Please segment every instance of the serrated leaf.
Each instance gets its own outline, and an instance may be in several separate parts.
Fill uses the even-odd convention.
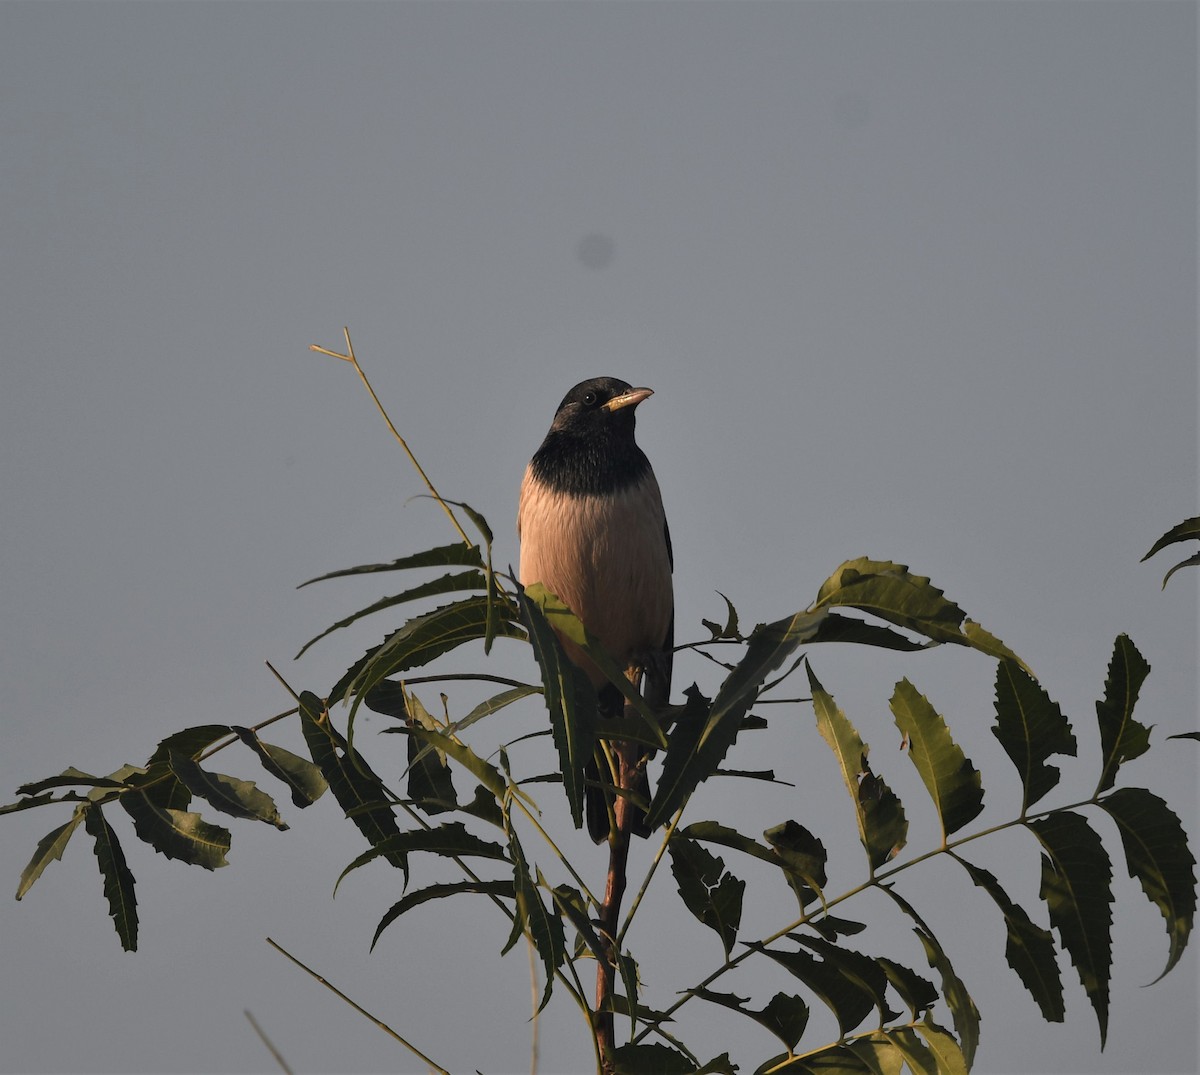
[[[566,943],[562,920],[557,913],[553,913],[547,908],[533,879],[516,833],[510,826],[508,830],[510,859],[513,863],[513,880],[517,911],[514,933],[505,947],[506,952],[523,929],[532,941],[535,949],[542,961],[545,980],[544,990],[538,1011],[544,1009],[552,994],[555,973],[566,958]]]
[[[340,697],[339,692],[357,695],[351,709],[352,718],[363,697],[387,677],[424,665],[466,643],[483,640],[489,631],[490,602],[486,595],[467,598],[412,618],[353,666],[334,689],[334,696]],[[494,627],[495,636],[524,639],[525,631],[512,621],[504,620]]]
[[[917,641],[888,627],[829,612],[822,621],[810,642],[836,642],[851,643],[904,652],[912,652],[928,648],[938,643],[930,641]]]
[[[695,1063],[684,1054],[668,1046],[656,1043],[647,1045],[637,1044],[627,1044],[614,1049],[611,1054],[612,1069],[613,1075],[695,1075],[697,1068]]]
[[[760,1024],[781,1040],[786,1048],[793,1049],[802,1036],[809,1017],[809,1010],[802,998],[780,992],[775,995],[761,1011],[747,1007],[749,1000],[733,994],[698,988],[688,991],[699,998],[740,1013]]]
[[[303,588],[319,581],[362,574],[430,567],[463,566],[483,568],[483,562],[479,547],[456,541],[451,544],[430,549],[386,563],[367,564],[331,572],[308,580],[296,588]]]
[[[911,904],[897,893],[893,885],[885,884],[879,886],[915,923],[915,932],[925,951],[929,964],[940,976],[942,987],[942,996],[950,1010],[955,1029],[968,1069],[972,1066],[979,1041],[980,1014],[967,988],[957,973],[937,937]]]
[[[882,1023],[894,1018],[898,1015],[890,1009],[886,999],[888,979],[882,966],[878,960],[847,947],[829,942],[821,937],[796,936],[798,942],[818,954],[826,963],[836,968],[841,974],[869,997],[873,1006],[879,1011]]]
[[[1150,558],[1162,549],[1171,544],[1187,540],[1200,539],[1200,515],[1185,520],[1168,531],[1157,540],[1147,554],[1142,558],[1142,562]]]
[[[18,794],[25,796],[36,796],[51,789],[60,787],[83,786],[114,789],[124,787],[125,781],[111,778],[95,776],[83,772],[73,767],[69,767],[61,774],[22,785],[18,789]]]
[[[1043,847],[1040,895],[1047,905],[1051,922],[1077,970],[1081,982],[1097,1015],[1103,1045],[1107,1036],[1111,955],[1111,863],[1099,837],[1081,815],[1068,811],[1060,811],[1027,823]]]
[[[458,803],[450,769],[444,752],[410,734],[407,739],[408,777],[408,795],[415,805],[427,814],[433,815],[457,809]],[[416,695],[405,695],[404,715],[408,729],[419,727],[437,732],[441,730],[439,724],[426,709]],[[368,704],[373,704],[369,697]]]
[[[1127,635],[1122,634],[1117,637],[1106,680],[1104,698],[1096,703],[1097,717],[1100,729],[1103,759],[1101,774],[1096,790],[1097,794],[1112,787],[1120,765],[1145,753],[1149,748],[1149,728],[1132,718],[1141,685],[1151,669]]]
[[[349,626],[362,618],[401,604],[447,593],[485,589],[486,581],[484,574],[477,569],[445,575],[394,595],[382,598],[336,622],[305,643],[295,656],[297,660],[317,642],[334,632]]]
[[[773,851],[777,863],[783,870],[790,886],[795,894],[802,909],[815,898],[819,898],[827,880],[826,868],[827,854],[823,843],[803,826],[791,819],[765,831],[763,835]]]
[[[40,876],[48,864],[52,861],[61,859],[66,846],[74,832],[89,810],[77,809],[69,821],[46,834],[38,843],[34,853],[21,875],[15,898],[20,901]]]
[[[855,977],[847,975],[836,962],[825,959],[818,959],[807,951],[791,951],[763,947],[758,949],[782,966],[802,982],[829,1008],[838,1022],[840,1035],[844,1037],[864,1020],[875,1007],[873,996]]]
[[[925,697],[905,677],[896,686],[890,704],[897,726],[910,745],[908,752],[936,807],[945,839],[975,818],[982,810],[983,795],[980,775],[951,736],[945,722]]]
[[[665,753],[662,775],[647,818],[651,830],[669,820],[701,783],[716,772],[742,727],[742,723],[769,674],[782,665],[795,650],[812,636],[825,613],[799,612],[769,624],[759,624],[750,634],[744,655],[727,676],[702,719],[682,720],[676,725]]]
[[[412,735],[437,748],[464,767],[481,782],[483,788],[498,800],[504,800],[509,784],[497,769],[472,751],[469,747],[449,735],[428,729],[415,726],[410,730]]]
[[[773,1075],[780,1071],[786,1071],[788,1075],[873,1075],[874,1070],[851,1045],[832,1045],[816,1053],[805,1054],[800,1057],[785,1054],[772,1058],[756,1069],[754,1075]],[[889,1070],[883,1075],[895,1075],[899,1068]],[[899,1051],[893,1046],[888,1046],[899,1057]]]
[[[378,858],[393,854],[406,856],[413,852],[424,852],[450,858],[473,857],[506,861],[507,855],[503,846],[497,843],[483,840],[468,831],[461,822],[451,822],[433,828],[405,831],[385,838],[351,862],[341,873],[334,888],[351,872]]]
[[[133,820],[135,832],[139,838],[169,859],[175,859],[211,870],[227,865],[226,854],[230,845],[230,834],[227,829],[207,822],[197,813],[159,806],[150,800],[143,791],[123,793],[118,800]]]
[[[879,956],[876,960],[889,982],[909,1009],[911,1016],[915,1020],[938,1000],[939,995],[932,983],[906,966]]]
[[[727,958],[735,941],[740,924],[745,883],[724,869],[723,860],[712,855],[695,842],[677,834],[672,836],[669,845],[672,872],[684,904],[697,920],[717,932]]]
[[[1064,999],[1057,959],[1057,951],[1050,932],[1032,921],[1023,907],[1011,900],[994,875],[952,853],[953,857],[965,868],[975,885],[989,894],[1002,912],[1007,933],[1006,959],[1038,1005],[1044,1019],[1049,1022],[1063,1022],[1065,1015]]]
[[[1169,952],[1166,965],[1159,978],[1165,976],[1177,963],[1187,945],[1193,925],[1196,907],[1195,860],[1187,844],[1187,836],[1178,817],[1161,798],[1142,788],[1123,788],[1100,800],[1098,805],[1107,812],[1117,825],[1122,839],[1129,874],[1139,882],[1145,894],[1162,914],[1169,939]]]
[[[312,762],[276,745],[262,741],[251,728],[234,726],[233,730],[243,742],[255,752],[266,771],[284,783],[288,788],[294,805],[301,809],[311,805],[328,789],[328,785],[319,768]]]
[[[579,891],[567,885],[558,885],[551,890],[551,897],[560,914],[570,922],[576,931],[581,944],[587,948],[598,961],[602,961],[606,958],[604,945],[595,929],[594,925],[587,912],[587,904]],[[636,1000],[636,991],[629,993]]]
[[[930,1051],[935,1058],[937,1075],[968,1075],[969,1065],[958,1042],[948,1031],[927,1018],[915,1027],[924,1039]]]
[[[1075,757],[1077,744],[1066,717],[1037,681],[1015,662],[1004,660],[997,667],[994,702],[997,722],[991,729],[1020,774],[1023,789],[1022,814],[1058,783],[1060,772],[1056,766],[1045,764],[1048,757],[1058,754]]]
[[[499,898],[510,898],[514,896],[512,880],[470,881],[434,884],[407,894],[387,911],[377,926],[371,942],[371,949],[373,950],[382,933],[389,925],[406,912],[427,902],[458,894],[469,893],[489,895]]]
[[[966,614],[926,577],[911,574],[907,565],[861,557],[844,563],[821,587],[813,608],[847,607],[854,608],[921,635],[936,643],[949,642],[968,646],[995,657],[1005,657],[1019,661],[1016,655],[977,623],[966,618]]]
[[[857,1039],[846,1046],[865,1066],[862,1070],[874,1075],[899,1075],[904,1065],[904,1056],[894,1043],[880,1030],[868,1037]]]
[[[529,696],[540,692],[542,688],[531,685],[521,685],[504,690],[486,699],[478,704],[464,717],[454,722],[453,726],[456,733],[464,730],[480,720],[485,718],[506,707]]]
[[[170,768],[192,794],[199,796],[215,808],[234,817],[262,821],[284,831],[288,827],[281,819],[274,801],[252,782],[205,770],[188,756],[172,752],[169,759]]]
[[[910,1072],[914,1075],[937,1075],[937,1064],[934,1056],[912,1028],[893,1028],[884,1031],[885,1036],[895,1044],[903,1056]]]
[[[208,724],[189,727],[173,733],[160,741],[147,763],[146,770],[151,773],[157,767],[165,771],[169,766],[170,754],[175,753],[194,758],[215,743],[233,734],[233,728],[226,724]]]
[[[301,728],[312,757],[345,814],[372,846],[400,832],[388,801],[388,795],[382,783],[363,758],[347,744],[346,740],[333,726],[321,700],[309,692],[302,692],[299,697]],[[407,860],[402,854],[392,853],[384,857],[393,865],[403,870],[407,880]]]
[[[109,906],[109,913],[125,951],[137,951],[138,920],[135,893],[135,880],[128,866],[116,835],[98,807],[93,807],[83,811],[85,828],[93,838],[94,850],[103,880],[104,893]]]
[[[544,699],[549,714],[552,735],[559,760],[559,767],[572,819],[577,830],[584,824],[585,770],[594,753],[598,718],[596,693],[585,672],[568,657],[537,600],[531,598],[520,588],[517,597],[528,633],[528,638],[541,672]]]
[[[1193,732],[1180,733],[1168,736],[1167,739],[1191,739],[1200,742],[1200,731],[1191,731]]]
[[[826,692],[809,666],[807,670],[818,729],[837,759],[845,785],[855,804],[860,840],[867,854],[872,872],[892,858],[907,841],[907,823],[901,803],[884,781],[871,772],[867,759],[868,749],[853,726],[834,702],[833,696]]]

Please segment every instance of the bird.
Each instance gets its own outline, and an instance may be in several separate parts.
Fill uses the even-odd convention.
[[[674,635],[673,550],[659,486],[649,460],[635,441],[635,408],[654,392],[613,377],[597,377],[575,384],[559,404],[548,432],[526,468],[520,490],[516,529],[520,540],[519,580],[525,587],[538,581],[566,604],[607,654],[614,658],[635,688],[644,679],[644,698],[653,709],[662,709],[669,700]],[[618,760],[617,784],[629,793],[612,803],[617,818],[629,812],[623,829],[645,837],[645,806],[651,796],[645,767],[650,752],[634,743],[615,743],[613,753]],[[625,707],[622,694],[579,648],[560,636],[567,657],[586,673],[596,692],[600,718],[619,716]],[[599,783],[599,764],[594,757],[586,769],[585,799],[588,831],[597,844],[611,835],[609,801]]]

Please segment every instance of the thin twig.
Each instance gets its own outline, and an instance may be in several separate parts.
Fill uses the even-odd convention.
[[[424,482],[432,497],[440,504],[464,543],[469,546],[475,545],[461,525],[451,507],[440,494],[395,426],[354,354],[348,327],[343,327],[347,350],[347,354],[341,354],[317,345],[311,345],[309,350],[348,362],[352,365],[371,397],[393,436],[403,449],[410,462]]]
[[[289,952],[271,938],[267,937],[267,942],[279,952],[329,990],[407,1049],[439,1075],[450,1075],[449,1071],[437,1064],[387,1024],[358,1004],[326,979]]]
[[[284,1058],[260,1026],[249,1009],[244,1009],[244,1015],[257,1035],[286,1075],[294,1074]]]

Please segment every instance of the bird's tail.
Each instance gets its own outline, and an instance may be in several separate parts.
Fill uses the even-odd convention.
[[[622,830],[643,838],[649,837],[650,830],[646,823],[646,807],[652,797],[646,765],[652,753],[640,744],[628,742],[614,742],[610,748],[618,767],[617,784],[626,794],[616,795],[609,788],[613,783],[611,768],[606,764],[601,767],[598,751],[586,765],[585,813],[589,833],[595,843],[603,843],[610,835],[610,812],[616,816]],[[620,714],[624,707],[624,699],[616,688],[609,684],[599,691],[599,710],[602,719]]]

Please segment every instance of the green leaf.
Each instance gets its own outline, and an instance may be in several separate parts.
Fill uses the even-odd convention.
[[[942,983],[942,995],[950,1011],[968,1069],[972,1066],[979,1041],[980,1014],[964,983],[958,975],[936,936],[912,905],[897,893],[893,885],[884,884],[879,886],[915,923],[915,932],[925,951],[930,967],[937,971]]]
[[[199,814],[158,806],[142,791],[122,793],[119,801],[133,820],[135,832],[139,838],[169,859],[175,859],[211,870],[227,865],[226,854],[230,845],[230,834],[227,829],[205,822]]]
[[[16,900],[21,900],[40,876],[50,861],[60,860],[68,842],[86,813],[91,812],[86,809],[76,809],[69,821],[53,830],[40,840],[30,861],[22,872],[16,895]]]
[[[772,1058],[756,1069],[754,1075],[771,1075],[784,1070],[789,1075],[899,1075],[901,1055],[894,1045],[887,1045],[897,1058],[895,1068],[889,1067],[881,1073],[872,1068],[859,1052],[863,1039],[856,1039],[854,1045],[831,1045],[817,1053],[809,1053],[797,1058],[788,1053]]]
[[[85,828],[93,838],[94,850],[103,880],[104,893],[109,906],[109,913],[125,951],[137,951],[138,920],[135,893],[135,880],[127,865],[120,843],[98,806],[83,810]]]
[[[1107,1034],[1111,961],[1111,863],[1100,839],[1081,815],[1068,811],[1060,811],[1027,823],[1043,847],[1040,897],[1046,901],[1051,921],[1077,970],[1081,982],[1097,1015],[1103,1047]]]
[[[468,642],[483,640],[488,631],[489,601],[488,596],[474,596],[412,618],[353,666],[335,687],[331,698],[340,698],[342,693],[356,695],[352,715],[362,698],[387,677],[421,666]],[[496,636],[524,639],[526,633],[520,626],[505,619],[494,628]]]
[[[432,815],[457,809],[458,803],[450,769],[444,753],[431,744],[422,742],[410,733],[407,740],[408,774],[408,794],[413,803],[426,813]],[[415,694],[406,695],[405,715],[407,727],[417,726],[434,731],[440,731],[440,725],[426,709]]]
[[[559,885],[551,890],[551,897],[560,914],[569,921],[576,931],[582,945],[586,947],[599,962],[606,958],[605,947],[594,927],[593,923],[587,912],[587,904],[579,891],[567,885]],[[635,989],[631,990],[626,982],[627,993],[636,1002],[637,994]]]
[[[935,1057],[937,1075],[968,1075],[969,1064],[957,1040],[947,1031],[927,1018],[915,1028],[924,1038],[929,1050]]]
[[[701,999],[722,1006],[746,1016],[763,1026],[782,1041],[786,1048],[793,1049],[800,1039],[806,1027],[810,1010],[801,997],[780,992],[775,995],[761,1011],[747,1008],[748,999],[725,993],[698,988],[688,991]]]
[[[189,791],[203,799],[216,809],[235,817],[262,821],[285,831],[288,827],[280,818],[275,802],[252,782],[206,771],[188,756],[172,752],[169,761],[172,770]]]
[[[1191,739],[1196,741],[1200,741],[1200,731],[1194,731],[1190,732],[1182,733],[1167,736],[1167,739]]]
[[[18,795],[36,796],[43,792],[57,787],[86,786],[101,788],[120,788],[126,786],[125,781],[108,777],[93,776],[69,766],[62,774],[22,785],[18,790]]]
[[[980,775],[952,738],[944,720],[905,677],[896,686],[890,704],[897,726],[909,743],[909,754],[936,807],[945,839],[975,818],[982,810],[983,795]]]
[[[932,983],[909,968],[884,957],[878,957],[876,960],[889,982],[909,1009],[911,1016],[915,1020],[938,1000],[939,995]]]
[[[833,696],[826,692],[809,666],[807,670],[818,729],[837,759],[845,785],[855,804],[860,839],[867,854],[872,872],[891,859],[907,841],[907,821],[901,803],[883,780],[872,773],[867,759],[868,749],[853,726],[834,702]]]
[[[822,842],[797,822],[790,820],[764,831],[764,835],[798,900],[802,909],[815,898],[819,898],[827,880],[826,870],[827,854]]]
[[[279,746],[261,740],[252,729],[235,725],[233,730],[243,742],[255,752],[266,771],[284,783],[288,788],[294,805],[301,809],[311,805],[328,789],[328,784],[315,764]]]
[[[868,1072],[872,1075],[900,1075],[904,1062],[903,1055],[897,1046],[880,1030],[868,1037],[856,1039],[845,1047],[853,1053],[864,1066],[856,1070]]]
[[[335,729],[321,700],[309,692],[301,692],[299,699],[302,732],[314,762],[320,770],[343,811],[372,846],[400,832],[388,801],[388,794],[381,781],[357,752],[348,747],[347,741]],[[402,853],[392,853],[384,856],[392,865],[404,870],[407,878],[407,859]]]
[[[55,796],[50,792],[46,792],[21,800],[0,806],[0,815],[10,814],[47,805],[65,802],[79,802],[88,801],[89,797],[81,795],[75,792],[70,792],[61,796]]]
[[[671,868],[684,904],[699,921],[716,932],[721,941],[726,957],[730,955],[740,924],[745,883],[724,869],[723,860],[710,854],[695,842],[677,834],[672,836],[669,845]]]
[[[224,724],[212,724],[188,727],[170,735],[160,741],[147,763],[146,767],[148,774],[153,775],[155,768],[164,773],[168,769],[171,755],[175,753],[194,758],[220,740],[233,735],[233,730],[231,726]]]
[[[1170,530],[1158,539],[1146,555],[1142,558],[1143,562],[1153,556],[1162,549],[1171,544],[1183,541],[1200,539],[1200,516],[1187,519]],[[1194,566],[1200,564],[1200,552],[1173,566],[1165,575],[1162,585],[1164,589],[1171,575],[1185,566]]]
[[[928,648],[936,643],[928,641],[917,641],[890,628],[858,619],[829,613],[822,620],[811,642],[840,642],[864,645],[904,652],[913,652]]]
[[[1178,817],[1162,799],[1147,790],[1138,788],[1123,788],[1100,800],[1098,805],[1116,822],[1122,840],[1129,874],[1139,882],[1145,894],[1158,908],[1163,917],[1170,943],[1168,959],[1160,978],[1168,973],[1177,963],[1187,945],[1194,919],[1196,907],[1195,859],[1188,847],[1186,834]]]
[[[368,564],[335,571],[308,580],[296,588],[302,588],[323,580],[362,574],[430,567],[461,566],[483,568],[483,562],[479,547],[456,541],[451,544],[430,549],[386,563]]]
[[[1056,766],[1045,764],[1048,757],[1057,754],[1075,757],[1077,744],[1066,717],[1037,681],[1015,662],[1003,659],[997,666],[995,693],[995,710],[998,722],[991,729],[1020,774],[1023,789],[1022,814],[1058,783],[1060,772]]]
[[[988,893],[1002,912],[1007,933],[1006,958],[1009,965],[1016,973],[1037,1004],[1044,1019],[1049,1022],[1063,1022],[1065,1017],[1063,992],[1057,959],[1057,951],[1050,932],[1032,921],[1023,907],[1011,900],[994,875],[982,868],[968,862],[952,852],[952,856],[966,869],[974,884]]]
[[[937,1065],[934,1056],[912,1028],[897,1028],[884,1031],[885,1036],[895,1044],[903,1056],[910,1072],[914,1075],[937,1075]]]
[[[297,660],[317,642],[334,632],[344,628],[365,617],[398,605],[446,593],[485,589],[486,581],[484,574],[477,569],[453,574],[448,574],[413,587],[398,594],[379,599],[368,606],[338,621],[305,643],[296,655]]]
[[[1149,748],[1149,728],[1134,720],[1133,711],[1141,685],[1151,669],[1128,637],[1123,634],[1117,637],[1106,681],[1104,698],[1096,703],[1097,716],[1100,729],[1103,758],[1102,772],[1096,790],[1097,795],[1112,786],[1120,765],[1145,753]]]
[[[1020,660],[1006,646],[976,623],[967,619],[963,610],[944,596],[943,591],[932,585],[929,578],[912,574],[905,565],[862,557],[843,563],[821,587],[813,609],[826,609],[838,606],[854,608],[921,635],[935,642],[949,642],[969,646],[992,656]]]
[[[572,819],[576,829],[582,828],[584,821],[585,769],[595,750],[595,735],[598,718],[596,693],[584,671],[569,659],[537,600],[531,598],[520,588],[517,596],[530,643],[541,672],[544,698],[549,714],[553,739],[559,758],[559,765]]]
[[[464,730],[478,721],[506,707],[531,695],[539,693],[541,688],[530,685],[521,685],[504,690],[486,699],[478,704],[464,717],[454,722],[453,726],[456,733]]]
[[[503,800],[508,790],[508,783],[496,768],[473,752],[469,747],[449,735],[414,725],[410,730],[411,734],[421,740],[434,746],[464,767],[481,782],[482,786],[497,800]]]
[[[468,831],[461,822],[451,822],[433,828],[405,831],[385,838],[373,847],[359,856],[344,869],[338,879],[334,890],[349,873],[380,857],[394,854],[406,856],[412,852],[426,852],[450,858],[473,857],[506,861],[507,855],[504,847],[497,843],[483,840]]]
[[[611,1055],[613,1075],[696,1075],[697,1069],[696,1064],[684,1054],[670,1047],[660,1044],[626,1044],[613,1050]]]
[[[790,951],[763,947],[758,949],[782,966],[806,985],[833,1013],[838,1023],[840,1035],[844,1037],[867,1017],[875,1006],[873,995],[869,989],[865,989],[855,974],[848,975],[837,961],[826,959],[818,959],[807,951]]]
[[[557,913],[551,912],[543,901],[530,871],[515,831],[509,826],[508,831],[510,857],[514,867],[513,879],[517,912],[514,933],[505,949],[506,952],[522,929],[530,938],[542,961],[545,979],[545,987],[538,1011],[544,1009],[552,994],[555,973],[566,958],[566,943],[562,920]]]
[[[382,933],[389,925],[406,912],[425,903],[457,894],[470,893],[489,895],[499,898],[513,898],[514,893],[512,880],[494,880],[486,881],[470,880],[450,883],[434,884],[407,894],[387,911],[377,926],[371,942],[371,949],[373,950]]]
[[[770,624],[758,625],[750,635],[744,655],[727,676],[704,717],[682,717],[673,732],[666,751],[658,789],[647,817],[647,823],[651,829],[666,822],[683,804],[701,783],[716,772],[742,727],[742,721],[755,701],[766,677],[814,634],[825,613],[800,613]]]
[[[836,967],[841,974],[869,997],[872,1004],[880,1013],[881,1022],[895,1018],[897,1014],[890,1009],[886,999],[888,980],[884,969],[878,960],[842,945],[835,944],[818,937],[796,935],[795,939],[801,944],[815,952],[828,964]]]

